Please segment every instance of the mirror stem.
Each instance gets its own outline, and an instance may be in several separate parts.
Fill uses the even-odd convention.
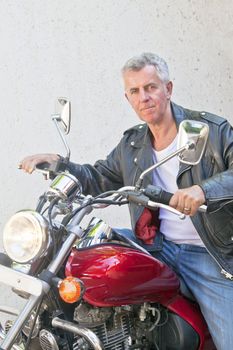
[[[54,115],[52,115],[52,119],[54,122],[61,138],[64,145],[66,149],[66,154],[67,152],[66,159],[69,160],[70,158],[70,149],[62,132],[59,127],[58,121],[60,121],[60,115],[56,114]]]
[[[150,167],[144,171],[143,171],[138,180],[135,186],[135,189],[138,190],[141,188],[144,176],[153,170],[160,166],[166,162],[170,159],[178,155],[185,150],[186,150],[193,147],[193,143],[187,143],[186,145],[180,148],[163,159],[159,162],[155,164],[154,164]]]

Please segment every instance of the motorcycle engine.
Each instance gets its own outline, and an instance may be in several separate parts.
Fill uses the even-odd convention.
[[[97,335],[103,344],[105,350],[113,350],[130,349],[131,341],[131,334],[132,324],[129,309],[130,307],[108,308],[94,308],[85,303],[81,303],[75,310],[74,315],[74,319],[78,324],[91,330]],[[74,341],[73,348],[74,350],[83,349],[89,349],[88,345],[87,343],[85,348],[85,341],[79,337],[76,337]]]

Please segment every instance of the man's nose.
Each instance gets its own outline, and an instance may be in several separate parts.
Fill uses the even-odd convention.
[[[139,92],[139,96],[140,102],[144,102],[148,100],[149,99],[149,95],[147,91],[145,89],[141,89]]]

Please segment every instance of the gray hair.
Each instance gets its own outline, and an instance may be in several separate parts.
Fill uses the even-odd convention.
[[[143,53],[141,54],[133,57],[128,60],[125,64],[122,69],[122,74],[123,74],[127,71],[138,71],[145,67],[145,66],[150,65],[154,66],[160,79],[164,82],[169,82],[170,78],[169,77],[169,71],[168,66],[165,60],[157,55],[152,53]]]

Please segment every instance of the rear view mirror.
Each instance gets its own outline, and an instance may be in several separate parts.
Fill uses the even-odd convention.
[[[64,134],[68,134],[70,130],[71,116],[71,106],[70,101],[67,100],[67,98],[60,97],[56,99],[55,106],[55,113],[56,119],[59,124],[60,127],[64,133]]]
[[[55,106],[55,114],[52,115],[52,119],[54,122],[62,140],[67,152],[66,160],[70,158],[70,150],[66,141],[64,134],[68,134],[70,130],[71,116],[71,106],[70,101],[66,98],[60,97],[56,99]]]
[[[178,141],[177,150],[158,162],[157,162],[150,167],[143,171],[140,176],[136,183],[136,188],[139,189],[141,188],[144,176],[155,169],[159,167],[165,163],[170,159],[176,156],[178,156],[179,161],[186,164],[194,165],[199,163],[204,152],[206,144],[208,138],[209,128],[207,124],[198,121],[192,120],[186,120],[180,123],[178,135]]]
[[[179,127],[178,140],[178,149],[182,148],[183,146],[188,145],[186,149],[181,152],[178,156],[179,161],[186,164],[195,165],[199,163],[203,155],[208,137],[209,132],[209,128],[207,124],[198,121],[192,120],[185,120],[181,122]]]

